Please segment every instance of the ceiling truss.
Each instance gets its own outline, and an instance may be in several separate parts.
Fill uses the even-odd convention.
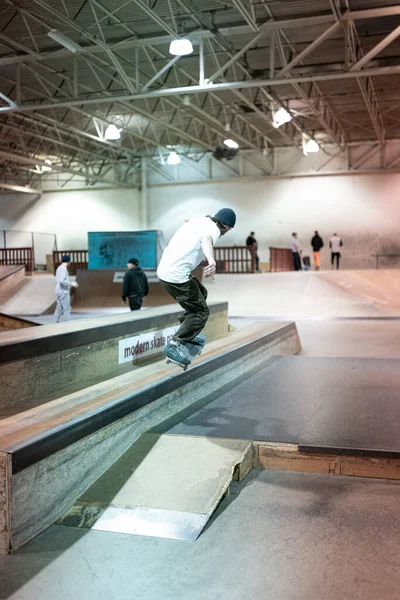
[[[232,23],[218,22],[219,13],[194,0],[160,0],[152,5],[144,0],[83,0],[74,15],[65,0],[5,0],[4,25],[0,30],[0,153],[3,176],[19,171],[37,177],[31,170],[47,156],[53,157],[53,170],[84,178],[89,182],[131,186],[139,185],[138,170],[143,156],[157,169],[171,149],[176,149],[189,166],[192,156],[212,152],[227,136],[235,139],[243,150],[265,153],[282,146],[301,148],[301,134],[317,139],[322,145],[334,143],[341,152],[358,136],[374,141],[383,148],[389,130],[400,131],[400,103],[390,97],[391,105],[383,110],[379,82],[400,81],[400,52],[392,52],[400,35],[400,7],[380,5],[364,10],[352,10],[348,0],[327,0],[327,12],[276,18],[266,0],[256,4],[242,0],[226,0]],[[339,89],[351,89],[351,94],[363,102],[368,121],[363,117],[349,130],[350,119],[338,106]],[[195,50],[193,57],[172,57],[168,53],[169,41],[183,35],[192,40]],[[46,34],[56,28],[79,45],[76,53],[50,43]],[[280,107],[287,108],[293,120],[278,129],[273,127],[273,112]],[[364,37],[365,26],[385,17],[393,17],[392,30],[373,30]],[[104,129],[114,123],[124,131],[120,142],[105,140]],[[18,17],[22,35],[16,36],[11,30]],[[123,18],[128,8],[138,15],[138,20]],[[262,63],[261,69],[252,65],[255,60]],[[145,32],[140,31],[142,23],[147,23]]]

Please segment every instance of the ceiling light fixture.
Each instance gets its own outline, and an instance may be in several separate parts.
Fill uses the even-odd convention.
[[[105,129],[104,139],[109,141],[112,140],[116,140],[120,139],[121,135],[120,133],[123,129],[119,129],[116,125],[112,124],[111,124],[107,126],[106,131]]]
[[[169,165],[176,165],[180,163],[181,161],[179,156],[176,151],[171,151],[169,155],[168,154],[167,163]]]
[[[51,29],[47,34],[51,39],[59,44],[73,53],[77,53],[82,52],[83,48],[78,44],[66,36],[55,29]]]
[[[43,173],[52,171],[52,166],[51,168],[52,162],[50,159],[45,159],[46,160],[43,162],[47,164],[37,165],[36,166],[36,172],[41,174]]]
[[[178,38],[180,39],[175,39],[171,41],[169,48],[169,54],[177,56],[183,56],[188,55],[193,53],[193,47],[192,42],[188,39]]]
[[[272,124],[274,128],[278,128],[282,125],[292,120],[292,116],[291,115],[287,110],[282,107],[275,112],[273,116],[273,120]]]
[[[239,144],[233,140],[231,139],[225,139],[224,141],[224,145],[225,145],[229,148],[235,149],[239,148]]]
[[[302,133],[302,142],[303,152],[306,157],[309,153],[315,153],[319,152],[320,148],[318,144],[315,140],[310,138],[306,135]]]

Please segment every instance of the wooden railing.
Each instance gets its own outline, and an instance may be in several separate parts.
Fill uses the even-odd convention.
[[[0,265],[5,266],[16,266],[21,265],[25,266],[26,272],[32,273],[34,269],[33,249],[30,247],[22,248],[0,248]]]
[[[376,259],[376,269],[379,269],[379,260],[382,258],[387,258],[391,259],[400,257],[400,254],[398,253],[380,253],[370,255]]]
[[[291,249],[285,248],[280,248],[270,247],[270,272],[276,272],[291,271],[294,269],[293,256]]]
[[[88,250],[66,250],[64,251],[53,251],[53,261],[54,273],[59,265],[61,264],[63,255],[67,254],[71,257],[71,261],[69,264],[69,275],[75,275],[78,269],[88,269]]]
[[[214,250],[215,259],[217,264],[217,273],[251,273],[255,272],[255,254],[250,251],[249,247],[245,246],[236,246],[232,247],[215,247]],[[75,275],[78,269],[88,269],[88,250],[62,250],[53,252],[53,260],[54,272],[61,263],[63,254],[68,254],[71,258],[69,265],[69,271],[70,275]]]
[[[234,246],[230,247],[214,247],[214,254],[217,266],[217,273],[251,273],[255,272],[255,255],[251,252],[247,246]]]

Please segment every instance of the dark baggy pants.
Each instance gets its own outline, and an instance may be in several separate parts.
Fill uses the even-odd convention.
[[[142,297],[138,295],[133,295],[135,296],[129,296],[129,306],[131,311],[140,310],[142,305],[143,299]]]
[[[294,268],[295,271],[302,270],[301,260],[299,252],[293,252]]]
[[[331,255],[331,264],[333,268],[335,259],[336,257],[336,268],[339,269],[340,265],[340,259],[341,255],[340,252],[332,252]]]
[[[160,281],[166,290],[178,303],[184,310],[184,314],[180,319],[181,325],[174,337],[175,340],[187,343],[192,341],[194,337],[200,333],[204,328],[209,317],[210,312],[206,302],[208,293],[206,288],[195,277],[191,277],[186,283],[178,284]]]

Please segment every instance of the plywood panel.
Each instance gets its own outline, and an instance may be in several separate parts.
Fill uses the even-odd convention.
[[[8,454],[0,452],[0,553],[8,552],[10,544],[9,534],[10,532],[10,520],[9,505],[11,488],[10,490],[10,457]]]

